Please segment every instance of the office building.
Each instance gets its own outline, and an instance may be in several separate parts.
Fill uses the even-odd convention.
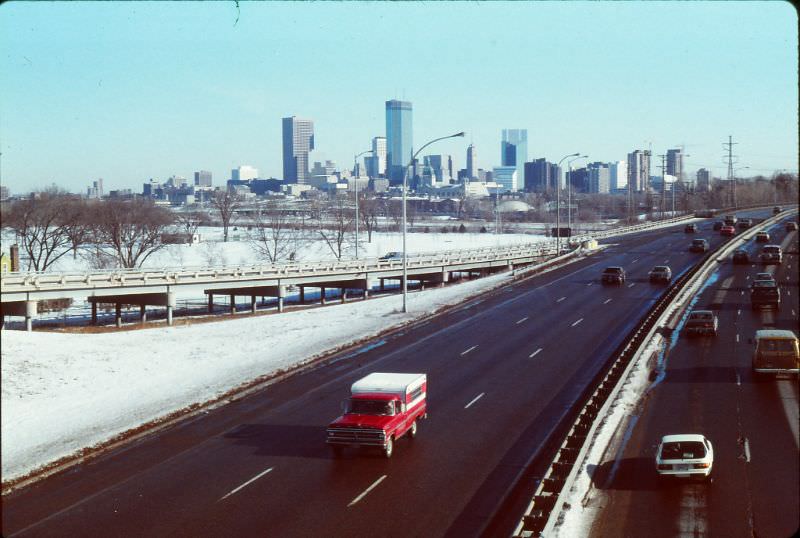
[[[540,158],[524,164],[524,190],[527,192],[535,192],[540,193],[548,191],[555,190],[556,186],[559,181],[561,174],[560,168],[554,163],[550,163],[544,158]]]
[[[636,150],[628,155],[627,163],[628,171],[628,176],[631,190],[638,192],[649,190],[650,164],[650,152],[646,150]]]
[[[527,129],[502,129],[501,154],[501,164],[503,167],[508,166],[514,166],[517,170],[517,176],[520,180],[524,178],[524,165],[527,160]]]
[[[231,174],[231,179],[234,181],[246,181],[258,178],[258,170],[252,166],[246,165],[242,165],[235,169],[232,169]]]
[[[506,166],[494,167],[491,174],[491,179],[500,186],[501,192],[515,192],[519,189],[517,167],[510,165]]]
[[[466,171],[467,179],[477,179],[477,155],[475,146],[473,144],[469,144],[467,151],[467,160]]]
[[[587,165],[586,169],[588,173],[587,183],[585,192],[597,194],[608,194],[610,191],[610,168],[609,163],[595,162]]]
[[[451,155],[429,155],[423,157],[423,164],[431,168],[435,176],[437,182],[449,183],[454,179],[453,170],[453,161]]]
[[[201,170],[194,172],[194,186],[209,187],[212,185],[212,175],[210,171]]]
[[[371,177],[386,176],[387,156],[387,141],[386,137],[374,137],[372,140],[372,155],[376,160],[375,167],[376,165],[376,174]]]
[[[625,189],[627,188],[627,161],[615,161],[608,163],[609,171],[610,191],[613,192]]]
[[[402,183],[406,172],[405,168],[408,164],[412,156],[413,139],[412,132],[412,102],[397,100],[390,100],[385,102],[386,124],[387,172],[392,184]]]
[[[309,176],[309,154],[315,147],[313,127],[313,121],[292,116],[282,119],[283,137],[283,180],[290,183],[305,183]]]
[[[566,181],[572,190],[572,194],[577,192],[584,193],[589,192],[589,173],[588,169],[584,167],[567,171],[566,176]]]
[[[677,178],[679,180],[683,180],[683,157],[681,149],[667,149],[666,168],[666,173]]]
[[[704,168],[702,168],[697,171],[696,178],[696,190],[705,192],[709,192],[711,189],[711,172]]]

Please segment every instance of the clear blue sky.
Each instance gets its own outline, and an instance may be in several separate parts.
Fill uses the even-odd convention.
[[[235,2],[8,2],[0,6],[0,141],[3,183],[17,193],[54,183],[81,192],[94,179],[102,176],[108,189],[129,187],[139,191],[144,181],[210,169],[218,186],[239,163],[256,166],[264,177],[281,177],[281,117],[295,115],[314,119],[317,149],[311,160],[334,159],[341,166],[351,166],[353,154],[369,148],[371,137],[384,134],[384,101],[399,97],[414,102],[414,145],[461,129],[468,137],[439,144],[430,153],[451,153],[464,168],[466,146],[473,140],[481,167],[498,166],[501,128],[528,128],[529,157],[555,159],[578,150],[599,161],[620,160],[631,150],[651,145],[655,154],[686,143],[687,172],[703,166],[724,175],[722,143],[733,134],[743,175],[798,168],[797,14],[786,2],[331,2],[261,3]]]

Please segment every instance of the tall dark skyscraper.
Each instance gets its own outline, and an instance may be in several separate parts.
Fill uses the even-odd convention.
[[[524,165],[527,160],[527,129],[502,129],[501,156],[501,166],[515,166],[517,170],[518,181],[522,184],[524,176]]]
[[[413,155],[412,118],[412,103],[406,101],[390,100],[385,102],[386,123],[387,169],[387,173],[392,183],[402,183],[405,172],[405,167]]]
[[[681,149],[667,149],[666,173],[675,177],[679,180],[683,180],[683,157]]]
[[[282,119],[283,135],[283,180],[292,183],[305,183],[309,178],[309,152],[314,149],[313,121],[292,116]]]
[[[555,190],[557,182],[560,176],[560,168],[554,163],[550,163],[544,158],[540,158],[524,164],[524,190],[528,192],[538,192],[538,193]]]

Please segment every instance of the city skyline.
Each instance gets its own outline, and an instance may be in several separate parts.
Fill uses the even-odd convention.
[[[733,134],[740,168],[748,167],[747,175],[768,174],[777,169],[797,170],[797,13],[786,3],[496,3],[435,5],[422,3],[241,4],[238,10],[229,4],[9,3],[0,10],[0,42],[4,47],[1,137],[2,184],[18,193],[56,183],[78,193],[102,176],[106,190],[135,187],[152,177],[190,176],[197,170],[209,171],[219,185],[236,166],[249,163],[265,177],[283,176],[281,118],[297,115],[314,121],[315,147],[308,161],[332,160],[344,167],[377,136],[385,136],[384,102],[395,99],[414,103],[413,138],[421,143],[463,129],[466,139],[444,141],[430,152],[455,156],[457,168],[466,168],[466,148],[473,142],[481,158],[476,166],[488,170],[501,164],[497,149],[503,128],[528,129],[528,160],[544,157],[551,161],[578,150],[592,161],[621,161],[636,149],[653,149],[654,156],[685,145],[682,163],[687,180],[701,167],[725,177],[722,143]],[[426,32],[423,44],[407,38],[389,22],[399,16],[413,18],[424,29],[452,28],[464,39],[454,39],[445,32]],[[618,34],[582,32],[599,26],[627,28]],[[532,37],[524,28],[534,17],[543,31]],[[669,82],[661,75],[666,58],[674,64]],[[426,75],[440,70],[448,66],[448,80]],[[425,66],[426,53],[437,57],[434,67]],[[491,26],[505,30],[484,38]]]

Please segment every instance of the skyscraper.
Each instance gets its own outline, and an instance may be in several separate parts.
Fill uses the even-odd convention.
[[[527,129],[502,129],[501,154],[501,166],[515,166],[517,170],[517,177],[521,179],[524,178],[524,164],[527,160]]]
[[[681,149],[667,149],[666,173],[675,177],[679,180],[683,180],[683,157]]]
[[[386,123],[387,172],[392,183],[402,183],[405,172],[405,168],[413,154],[412,117],[412,103],[406,101],[390,100],[385,102]]]
[[[372,143],[372,156],[377,159],[376,164],[377,165],[376,176],[381,175],[386,175],[387,157],[387,138],[378,136],[373,138]]]
[[[587,192],[594,193],[606,194],[610,192],[610,168],[608,163],[596,162],[587,165],[588,177]]]
[[[194,186],[201,186],[210,187],[212,184],[212,175],[210,171],[203,170],[194,172]]]
[[[524,190],[528,192],[544,192],[554,190],[560,177],[560,169],[556,164],[548,162],[545,158],[540,158],[524,164]]]
[[[471,180],[477,178],[477,155],[475,146],[473,144],[469,144],[467,151],[467,164],[466,168],[467,172],[467,179]]]
[[[650,152],[646,150],[636,150],[628,155],[628,173],[630,180],[630,187],[632,191],[641,192],[649,189],[650,165]]]
[[[247,181],[258,178],[258,170],[252,166],[246,165],[240,165],[237,169],[232,169],[231,174],[231,180],[236,181]]]
[[[313,121],[292,116],[283,118],[282,122],[283,130],[283,180],[291,183],[305,183],[309,176],[309,154],[314,148]]]
[[[612,192],[620,189],[625,189],[627,186],[627,161],[615,161],[609,163],[610,177],[610,189]]]
[[[707,192],[711,190],[711,172],[704,168],[702,168],[697,171],[696,178],[696,189],[699,191],[703,191]]]
[[[496,182],[500,187],[502,192],[514,192],[519,190],[519,178],[516,167],[512,165],[508,166],[494,167],[492,171],[492,180]]]

